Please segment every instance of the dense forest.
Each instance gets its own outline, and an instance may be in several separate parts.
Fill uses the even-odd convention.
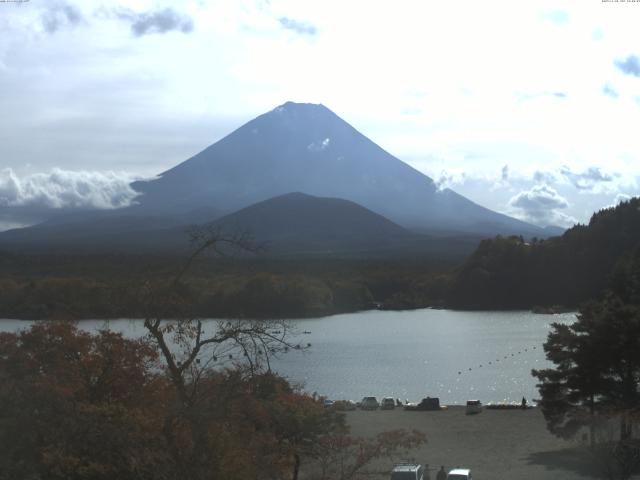
[[[291,259],[229,258],[204,258],[196,264],[182,287],[189,299],[194,315],[206,317],[261,318],[291,318],[317,316],[375,308],[402,309],[441,305],[447,280],[446,272],[453,266],[419,258],[367,259],[296,258]],[[139,299],[145,290],[159,287],[179,269],[185,259],[174,257],[139,257],[127,255],[87,255],[83,256],[41,255],[6,255],[0,255],[0,318],[45,319],[118,318],[137,318],[144,315]]]
[[[570,229],[561,236],[543,240],[533,239],[527,242],[521,237],[499,237],[482,241],[478,248],[454,274],[447,292],[446,305],[455,308],[480,309],[503,309],[565,307],[572,308],[589,299],[598,297],[613,279],[615,271],[624,267],[633,251],[640,245],[640,199],[634,198],[615,207],[601,210],[593,215],[588,225],[578,225]]]
[[[270,257],[266,256],[208,257],[198,260],[184,285],[195,315],[205,317],[260,318],[292,318],[318,316],[375,308],[406,309],[429,307],[467,309],[542,309],[575,308],[588,299],[596,298],[625,267],[636,248],[640,248],[640,198],[594,213],[588,225],[577,225],[561,236],[542,240],[500,236],[482,241],[476,250],[460,265],[461,259],[412,256],[408,254],[384,258],[313,256]],[[178,270],[185,260],[181,257],[118,254],[106,255],[18,254],[0,253],[0,318],[46,319],[117,318],[143,316],[138,299],[144,290],[160,286]]]

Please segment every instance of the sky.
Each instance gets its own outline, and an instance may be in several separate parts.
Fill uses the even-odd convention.
[[[120,208],[136,200],[128,182],[134,179],[150,178],[183,161],[255,117],[289,100],[324,104],[380,146],[435,180],[441,188],[450,188],[484,206],[539,225],[569,226],[587,222],[593,212],[640,193],[640,2],[592,0],[459,0],[455,2],[420,0],[187,0],[181,1],[9,0],[0,2],[0,229],[30,224],[52,211],[73,208]]]

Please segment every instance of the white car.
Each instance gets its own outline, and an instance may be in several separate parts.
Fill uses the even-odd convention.
[[[463,469],[457,468],[450,471],[447,476],[447,480],[472,480],[471,470],[467,469]]]
[[[379,406],[379,402],[377,401],[376,397],[364,397],[360,403],[360,408],[363,410],[377,410]]]

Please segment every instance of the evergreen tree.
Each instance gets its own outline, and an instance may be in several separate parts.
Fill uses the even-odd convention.
[[[550,432],[562,437],[573,437],[584,425],[590,425],[593,443],[594,416],[597,412],[600,418],[614,416],[620,419],[620,440],[626,440],[631,437],[633,420],[640,408],[640,308],[639,297],[640,249],[636,249],[634,254],[623,258],[615,269],[610,289],[602,300],[589,302],[581,308],[576,322],[570,325],[554,324],[544,347],[547,357],[556,367],[543,370],[535,370],[531,373],[540,380],[541,407]]]

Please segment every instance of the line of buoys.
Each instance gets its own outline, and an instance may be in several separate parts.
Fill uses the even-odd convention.
[[[528,348],[524,348],[523,350],[518,351],[514,353],[510,353],[510,356],[513,357],[516,355],[520,355],[525,352],[528,352],[529,350]],[[500,362],[500,358],[496,358],[494,363],[496,363]],[[509,356],[504,354],[503,359],[504,360],[506,360]],[[489,360],[488,365],[493,365],[494,361],[490,361]],[[484,364],[480,364],[479,363],[478,368],[483,368]],[[533,346],[532,345],[531,350],[535,350],[537,346]],[[458,375],[462,374],[462,370],[458,370]],[[473,371],[473,368],[468,368],[468,371]]]

